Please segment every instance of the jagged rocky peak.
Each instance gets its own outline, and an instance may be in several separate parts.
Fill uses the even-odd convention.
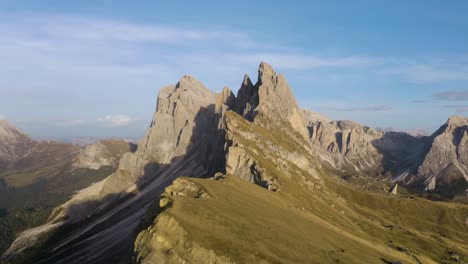
[[[222,105],[224,105],[228,108],[226,109],[234,109],[236,103],[236,99],[234,94],[233,93],[229,88],[225,86],[219,95],[216,104],[218,110]]]
[[[428,152],[418,170],[418,175],[426,180],[426,190],[434,190],[439,182],[448,184],[460,181],[468,187],[468,137],[468,118],[458,116],[454,116],[449,118],[447,122],[437,131],[431,137],[432,142],[428,147]]]
[[[468,125],[468,117],[456,116],[452,116],[448,119],[447,123],[453,125]]]
[[[253,111],[258,105],[258,87],[254,86],[249,76],[246,74],[243,80],[240,88],[238,91],[236,103],[236,112],[243,116],[249,120],[253,120],[254,115]]]
[[[259,67],[258,74],[258,79],[255,85],[252,85],[250,78],[246,75],[238,92],[237,101],[237,112],[242,115],[248,120],[253,121],[258,115],[267,117],[277,124],[277,126],[282,127],[287,124],[304,138],[308,138],[308,134],[304,120],[303,113],[299,108],[291,89],[288,84],[283,74],[278,75],[269,64],[262,62]]]
[[[64,204],[57,215],[56,219],[69,219],[73,222],[81,219],[94,210],[96,205],[88,202],[86,208],[71,210],[78,205],[90,199],[98,200],[109,199],[117,194],[124,193],[130,190],[138,189],[157,178],[163,173],[167,174],[161,181],[160,185],[165,185],[181,173],[185,173],[195,177],[207,176],[212,172],[217,171],[224,158],[223,148],[224,144],[224,134],[220,129],[221,117],[227,107],[223,102],[232,102],[232,92],[225,88],[222,93],[218,94],[209,90],[199,81],[193,77],[186,75],[181,78],[177,84],[166,86],[160,89],[157,100],[157,107],[150,126],[145,135],[139,143],[137,149],[134,153],[128,152],[121,158],[116,172],[100,182],[82,191],[71,200]],[[170,168],[179,168],[172,172]],[[216,104],[223,105],[217,109]]]
[[[198,126],[202,125],[203,120],[214,114],[215,106],[217,99],[217,94],[211,91],[207,88],[199,81],[193,77],[186,75],[181,78],[177,84],[164,87],[159,92],[157,103],[157,109],[154,115],[151,126],[144,139],[146,143],[140,144],[137,153],[143,156],[147,156],[156,161],[162,163],[168,163],[176,156],[184,154],[191,140],[196,121]]]

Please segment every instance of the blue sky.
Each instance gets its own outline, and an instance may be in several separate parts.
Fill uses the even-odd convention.
[[[174,84],[184,74],[194,75],[212,90],[219,91],[226,85],[237,92],[245,72],[256,80],[256,70],[261,61],[269,62],[278,72],[285,74],[301,106],[324,114],[332,119],[351,119],[370,126],[400,130],[423,129],[431,132],[444,123],[450,115],[468,115],[468,1],[202,1],[24,1],[0,0],[0,115],[36,138],[67,138],[79,136],[110,137],[140,137],[148,125],[154,111],[158,89],[166,84]]]

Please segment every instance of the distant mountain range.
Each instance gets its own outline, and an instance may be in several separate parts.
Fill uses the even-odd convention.
[[[45,224],[25,231],[18,235],[4,256],[4,261],[46,263],[340,263],[461,263],[468,261],[468,204],[468,118],[453,116],[430,136],[380,131],[349,121],[331,121],[319,114],[299,108],[285,77],[276,73],[268,63],[260,63],[256,83],[245,75],[236,97],[227,86],[219,93],[212,92],[192,76],[183,76],[177,84],[164,87],[159,92],[156,110],[150,127],[136,149],[113,150],[116,156],[108,154],[110,147],[103,142],[79,149],[73,145],[66,152],[73,156],[71,166],[95,169],[105,165],[116,166],[116,170],[105,178],[79,191],[69,200],[56,207]],[[10,129],[5,134],[4,167],[16,167],[36,143]]]
[[[113,172],[118,165],[119,160],[125,152],[134,151],[135,145],[121,140],[108,140],[100,141],[81,147],[71,144],[53,141],[36,141],[5,121],[0,121],[0,232],[2,239],[0,243],[0,252],[4,252],[14,240],[17,233],[31,227],[45,223],[53,209],[71,197],[76,191],[86,187],[93,183],[101,180]]]

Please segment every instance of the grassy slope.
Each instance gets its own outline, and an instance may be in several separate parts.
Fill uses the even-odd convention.
[[[247,256],[254,255],[275,263],[382,263],[383,259],[390,261],[399,260],[405,263],[417,263],[411,254],[424,263],[439,263],[447,254],[448,249],[467,255],[468,247],[464,243],[468,234],[463,218],[467,212],[467,206],[432,202],[418,199],[410,200],[371,194],[343,186],[339,187],[344,195],[340,196],[330,193],[329,197],[316,196],[299,187],[292,191],[292,186],[284,187],[281,191],[274,193],[232,176],[225,181],[217,181],[202,179],[190,179],[206,188],[214,198],[206,199],[193,199],[182,197],[175,197],[174,206],[163,213],[174,217],[188,233],[191,240],[197,241],[207,248],[213,249],[217,254],[227,256],[240,263],[245,262]],[[400,246],[408,250],[409,254],[393,249],[390,245]],[[285,192],[295,191],[295,195],[290,195]]]
[[[468,215],[468,205],[429,201],[417,198],[411,199],[396,197],[360,190],[334,176],[323,167],[319,172],[323,181],[313,180],[310,174],[290,164],[287,169],[288,177],[284,176],[275,163],[276,157],[270,153],[263,153],[265,147],[258,147],[258,142],[251,141],[252,137],[242,138],[242,133],[237,133],[237,141],[248,147],[249,151],[269,173],[277,176],[282,184],[279,191],[271,192],[231,175],[224,182],[205,179],[189,179],[205,188],[214,198],[196,199],[174,196],[173,206],[161,213],[175,218],[186,232],[189,240],[195,241],[205,248],[212,249],[220,256],[225,256],[238,263],[252,262],[252,258],[263,259],[272,263],[382,263],[399,260],[403,263],[444,263],[450,256],[450,252],[458,252],[467,262],[468,248],[467,244],[468,230],[464,220]],[[261,128],[232,116],[238,121],[235,128],[263,136],[263,141],[269,141],[275,144],[284,144],[286,149],[291,149],[291,140],[287,136],[268,133]],[[303,184],[306,178],[312,184]],[[302,153],[304,149],[298,148],[297,152]]]

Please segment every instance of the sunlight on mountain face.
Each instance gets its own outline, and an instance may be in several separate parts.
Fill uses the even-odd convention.
[[[368,2],[364,14],[357,7],[333,6],[336,14],[331,14],[327,4],[296,3],[300,8],[274,3],[242,5],[261,10],[256,18],[246,17],[236,4],[186,3],[183,9],[193,13],[169,12],[178,4],[155,6],[149,3],[127,4],[103,1],[92,7],[79,3],[54,3],[45,0],[44,5],[27,2],[2,4],[10,12],[6,26],[15,24],[16,30],[0,26],[1,52],[7,60],[0,67],[0,74],[13,86],[0,88],[0,263],[443,263],[468,263],[468,117],[463,115],[467,100],[466,58],[459,56],[451,61],[438,58],[442,51],[466,51],[466,34],[455,35],[436,26],[429,35],[427,25],[433,23],[434,11],[428,8],[424,27],[411,20],[402,25],[405,15],[390,8],[387,15]],[[437,16],[451,14],[447,27],[453,19],[464,22],[463,7],[438,3]],[[457,43],[430,41],[422,51],[435,57],[417,58],[413,45],[433,34]],[[155,100],[152,91],[147,89],[149,75],[165,81]],[[227,88],[212,90],[186,70],[214,85],[241,83],[238,91]],[[339,49],[369,54],[365,56],[336,56]],[[370,23],[372,10],[381,15],[382,23]],[[393,41],[396,46],[374,47],[374,43]],[[276,34],[273,38],[264,30],[265,20]],[[358,30],[364,23],[375,36],[368,35]],[[155,105],[156,109],[150,119],[141,116]],[[407,32],[406,48],[396,49]],[[322,114],[304,108],[304,101],[314,109],[324,110]],[[251,72],[260,61],[255,77],[242,72]],[[146,131],[138,141],[133,139],[144,127]],[[450,85],[450,90],[441,90],[433,85]],[[417,7],[414,3],[404,5],[409,12]],[[331,16],[315,17],[317,10]],[[127,21],[118,21],[124,9]],[[37,66],[39,74],[29,72],[33,65]],[[16,78],[19,69],[25,69],[21,78]],[[21,54],[29,59],[15,60]],[[322,56],[309,55],[321,50]],[[390,13],[392,23],[385,25]]]

